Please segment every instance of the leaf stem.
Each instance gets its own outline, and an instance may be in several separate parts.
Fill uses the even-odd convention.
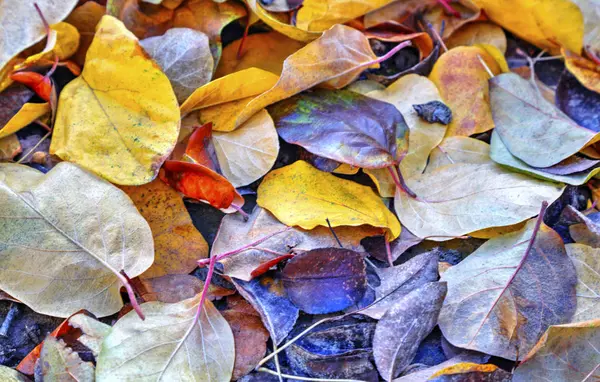
[[[387,259],[390,266],[391,267],[393,267],[394,266],[393,261],[391,248],[389,239],[388,239],[387,235],[384,235],[385,246],[386,248]]]
[[[483,59],[478,53],[477,56],[477,57],[480,62],[490,77],[490,78],[494,78],[495,77],[493,73],[489,67]]]
[[[439,33],[433,26],[431,23],[427,23],[427,25],[429,29],[433,35],[434,39],[437,40],[437,41],[444,50],[444,52],[448,52],[448,49]]]
[[[396,54],[397,52],[406,47],[412,45],[411,41],[404,41],[393,48],[388,52],[382,56],[379,57],[370,64],[376,63],[380,63],[390,58]]]
[[[461,14],[450,5],[447,0],[437,0],[437,2],[451,14],[456,17],[461,17]]]
[[[391,165],[393,166],[388,166],[387,168],[394,182],[398,189],[410,196],[410,197],[414,199],[418,199],[417,195],[411,190],[410,190],[406,184],[402,175],[401,172],[396,170],[395,166]]]

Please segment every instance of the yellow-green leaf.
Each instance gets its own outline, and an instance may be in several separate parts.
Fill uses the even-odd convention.
[[[104,16],[98,25],[95,37],[88,51],[82,75],[69,83],[61,92],[50,152],[65,160],[77,163],[116,184],[135,185],[147,183],[155,178],[161,165],[174,147],[178,136],[180,115],[176,98],[168,79],[157,66],[142,50],[136,37],[124,27],[123,23],[111,16]]]

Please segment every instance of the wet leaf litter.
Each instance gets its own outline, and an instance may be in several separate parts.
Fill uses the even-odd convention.
[[[600,44],[600,5],[595,0],[497,1],[479,0],[323,0],[185,0],[31,1],[7,0],[0,4],[0,378],[4,381],[408,381],[579,381],[600,379],[600,211]]]

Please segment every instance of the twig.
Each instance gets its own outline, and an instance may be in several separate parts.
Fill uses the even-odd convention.
[[[439,33],[438,32],[433,26],[431,23],[427,23],[427,25],[434,37],[444,50],[446,52],[448,52],[448,49]]]
[[[7,337],[8,333],[8,331],[15,317],[18,313],[19,312],[18,305],[15,303],[11,303],[10,309],[9,310],[1,326],[0,327],[0,336],[5,337]]]
[[[480,62],[490,77],[490,78],[494,78],[495,77],[493,73],[481,56],[478,54],[477,53],[477,57]]]
[[[326,217],[326,221],[331,232],[333,236],[337,242],[340,247],[343,248],[343,246],[341,242],[335,232],[332,227],[329,219],[327,218]]]
[[[392,253],[389,240],[387,237],[387,235],[384,235],[385,246],[386,248],[387,259],[390,266],[391,267],[395,266],[393,264],[393,262]]]
[[[364,382],[363,380],[345,379],[333,379],[315,378],[296,376],[286,374],[278,373],[265,367],[261,367],[256,370],[262,372],[264,372],[273,375],[279,375],[280,377],[284,377],[289,379],[303,381],[329,382]]]

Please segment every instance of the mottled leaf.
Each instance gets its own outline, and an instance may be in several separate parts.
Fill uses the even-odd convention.
[[[457,30],[446,40],[446,44],[449,49],[459,46],[473,46],[479,44],[489,44],[495,46],[504,54],[507,48],[507,39],[504,30],[499,26],[493,23],[485,21],[479,21],[466,24]]]
[[[391,381],[403,370],[409,365],[416,353],[420,343],[431,331],[436,326],[439,313],[447,290],[446,283],[435,283],[426,284],[414,290],[396,301],[386,312],[377,324],[373,340],[373,353],[377,367],[384,380]]]
[[[269,107],[269,112],[273,117],[279,136],[286,141],[301,146],[313,154],[340,162],[363,168],[381,168],[393,165],[396,160],[396,137],[402,139],[408,127],[401,113],[389,103],[379,101],[351,91],[318,89],[308,93],[304,93],[287,99]]]
[[[366,291],[366,267],[362,255],[357,252],[340,248],[321,248],[305,252],[297,255],[287,263],[282,274],[283,283],[290,300],[299,308],[305,312],[312,314],[324,314],[343,310],[359,302],[362,298]]]
[[[441,280],[448,282],[448,294],[440,315],[439,324],[444,336],[455,346],[479,351],[509,359],[522,359],[533,347],[548,326],[568,322],[576,309],[575,285],[577,280],[574,267],[565,250],[562,240],[558,234],[542,222],[534,239],[535,221],[530,221],[524,228],[516,232],[490,239],[460,263],[450,268],[442,275]]]

